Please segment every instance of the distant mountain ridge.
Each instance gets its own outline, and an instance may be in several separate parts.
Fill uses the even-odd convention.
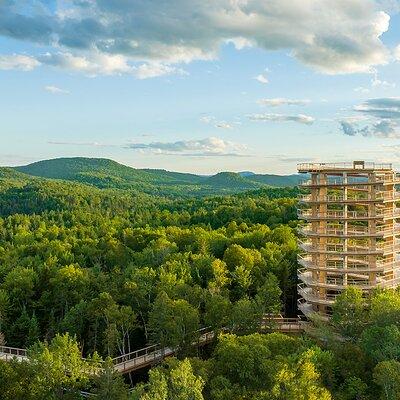
[[[173,188],[179,191],[194,193],[200,192],[205,194],[234,193],[247,190],[258,189],[268,186],[281,187],[293,187],[297,185],[300,179],[300,175],[286,175],[258,174],[248,171],[239,173],[231,172],[221,172],[211,176],[204,176],[187,173],[174,172],[161,169],[138,169],[126,166],[110,159],[77,157],[73,158],[59,158],[40,161],[24,166],[0,168],[0,176],[7,175],[26,176],[74,181],[95,186],[99,188],[134,189],[150,192],[166,193]]]
[[[255,175],[255,173],[251,171],[242,171],[237,173],[239,174],[239,175],[243,177],[247,177],[250,176]]]
[[[238,173],[230,172],[221,172],[207,178],[204,182],[205,184],[210,185],[216,187],[226,187],[226,186],[239,188],[244,189],[256,189],[260,187],[259,185],[242,176]]]

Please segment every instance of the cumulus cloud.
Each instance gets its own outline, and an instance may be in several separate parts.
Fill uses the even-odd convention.
[[[309,104],[310,102],[311,101],[307,100],[280,98],[264,98],[266,99],[261,99],[257,101],[258,104],[267,106],[271,107],[275,107],[284,105],[295,106],[303,106]]]
[[[29,70],[41,65],[46,65],[74,72],[80,72],[90,77],[94,77],[100,75],[114,75],[129,74],[134,76],[139,79],[145,79],[175,74],[184,75],[188,74],[183,69],[157,62],[150,62],[137,65],[133,65],[126,56],[116,54],[112,55],[93,50],[85,55],[76,55],[69,52],[59,52],[48,53],[48,52],[35,57],[19,56],[3,56],[4,60],[4,70],[8,65],[10,69],[18,69]],[[2,58],[0,55],[0,70],[2,67]],[[6,61],[11,58],[11,61]]]
[[[400,137],[400,97],[389,97],[385,98],[381,98],[369,99],[361,104],[354,107],[353,109],[360,114],[358,118],[349,119],[349,118],[339,121],[342,130],[345,135],[352,136],[360,135],[366,137],[391,138],[396,138]],[[359,125],[363,120],[367,122],[363,126]]]
[[[245,145],[225,140],[215,137],[210,137],[205,139],[195,140],[186,140],[171,142],[132,143],[130,143],[125,147],[135,150],[146,150],[157,154],[197,156],[243,156],[242,152],[247,149]]]
[[[187,75],[187,72],[182,69],[174,67],[160,63],[146,63],[134,68],[133,72],[135,76],[139,79],[145,79],[175,74],[183,75]]]
[[[254,44],[251,40],[247,39],[244,37],[235,37],[227,40],[226,39],[226,43],[232,43],[235,47],[237,50],[241,50],[247,47],[252,47]]]
[[[13,54],[11,55],[0,55],[0,70],[13,70],[30,71],[40,65],[40,62],[33,57],[24,55]]]
[[[250,120],[255,121],[262,121],[285,122],[295,122],[309,125],[314,124],[312,123],[316,120],[312,117],[307,115],[301,114],[296,115],[274,114],[270,114],[267,113],[263,114],[253,114],[248,116]]]
[[[60,88],[52,85],[49,85],[44,87],[45,90],[53,94],[69,94],[70,92],[66,90]]]
[[[343,133],[348,136],[353,136],[360,135],[366,137],[391,138],[396,138],[400,137],[400,131],[397,123],[393,121],[388,120],[384,120],[373,123],[360,128],[358,124],[342,120],[340,123]]]
[[[372,116],[381,119],[400,119],[400,97],[388,97],[386,98],[382,98],[368,99],[363,103],[354,107],[354,110],[362,114]]]
[[[109,75],[127,73],[133,73],[134,71],[133,67],[129,65],[126,57],[119,55],[110,55],[97,52],[86,56],[77,56],[67,52],[58,52],[56,53],[47,53],[38,57],[38,60],[43,64],[58,67],[67,70],[77,72],[81,72],[89,76],[95,76],[100,74]]]
[[[345,120],[341,120],[340,123],[343,133],[348,136],[355,136],[359,133],[363,134],[364,133],[365,133],[364,129],[359,129],[356,124]]]
[[[262,74],[258,74],[260,75],[257,75],[254,79],[263,84],[265,84],[269,83],[269,82],[268,78],[264,75]]]
[[[168,1],[150,0],[66,0],[59,2],[34,2],[36,6],[29,6],[29,2],[10,0],[0,3],[0,35],[44,46],[53,53],[62,52],[88,60],[73,60],[65,66],[73,68],[74,63],[89,64],[82,69],[98,73],[124,73],[132,67],[128,62],[170,66],[179,63],[188,63],[195,60],[211,60],[217,58],[220,47],[225,43],[232,42],[238,50],[249,45],[270,51],[280,50],[289,51],[293,57],[321,72],[330,74],[341,73],[368,72],[375,65],[385,64],[389,58],[389,53],[379,37],[388,29],[390,18],[384,6],[371,0],[322,0],[316,1],[290,0],[172,0]],[[100,54],[110,57],[121,57],[108,59],[111,64],[104,69],[98,69],[99,60],[91,60],[92,55]],[[267,80],[263,74],[260,80]]]

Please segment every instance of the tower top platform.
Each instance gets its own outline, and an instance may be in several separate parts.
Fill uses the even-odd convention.
[[[354,162],[332,163],[302,163],[297,165],[298,171],[301,173],[324,172],[357,172],[387,171],[388,172],[393,170],[391,163],[379,163],[360,161],[352,161]]]

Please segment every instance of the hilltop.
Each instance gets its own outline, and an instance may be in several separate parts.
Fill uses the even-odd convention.
[[[242,173],[228,172],[221,172],[211,176],[203,176],[194,174],[174,172],[160,169],[136,169],[109,159],[76,157],[74,158],[60,158],[36,162],[28,165],[2,169],[4,177],[8,175],[14,179],[21,179],[29,177],[64,180],[88,184],[103,189],[135,189],[147,193],[163,195],[206,195],[228,193],[235,193],[248,190],[261,189],[269,186],[278,187],[295,187],[299,180],[299,175],[287,175],[289,176],[255,174],[251,172]]]

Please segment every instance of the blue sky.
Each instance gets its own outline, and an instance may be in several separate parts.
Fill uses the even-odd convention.
[[[392,162],[400,169],[400,1],[340,0],[106,0],[23,1],[5,0],[0,3],[0,94],[1,126],[0,165],[19,165],[42,159],[69,156],[107,157],[131,166],[203,173],[250,170],[262,173],[293,173],[300,161],[345,161],[355,159]]]

